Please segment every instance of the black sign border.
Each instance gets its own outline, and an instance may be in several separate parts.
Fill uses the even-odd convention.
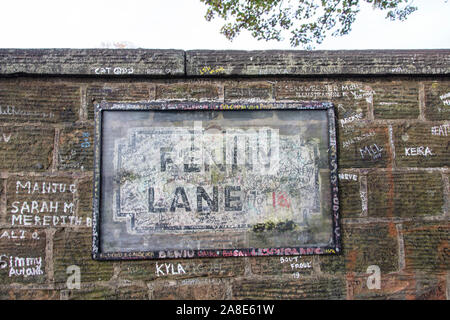
[[[173,101],[163,102],[119,103],[103,102],[94,105],[94,175],[93,198],[93,212],[92,227],[93,231],[92,244],[92,258],[96,260],[136,260],[182,258],[259,256],[289,256],[314,255],[336,255],[341,254],[341,237],[338,183],[337,141],[336,136],[336,120],[334,106],[331,102],[289,103],[263,103],[235,102],[231,103],[209,102]],[[100,252],[100,217],[102,145],[102,111],[114,111],[147,111],[170,110],[176,111],[185,110],[213,110],[217,111],[244,110],[326,110],[328,119],[329,155],[331,200],[332,198],[331,208],[334,245],[326,247],[309,246],[301,247],[222,249],[192,250],[176,250],[117,252]]]

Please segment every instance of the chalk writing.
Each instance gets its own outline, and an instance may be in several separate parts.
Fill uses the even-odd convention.
[[[37,231],[31,232],[27,230],[14,229],[12,230],[2,230],[4,231],[0,233],[0,240],[8,239],[9,240],[18,240],[29,239],[38,240],[40,239],[39,234]]]
[[[431,127],[431,133],[432,135],[441,136],[448,136],[449,130],[450,128],[450,124],[442,124],[444,125],[435,126]]]
[[[6,254],[0,254],[0,269],[5,269],[9,267],[9,271],[8,273],[9,277],[22,277],[26,278],[32,276],[43,275],[45,273],[41,270],[43,258],[41,257],[30,257],[10,256]]]
[[[427,146],[419,146],[417,147],[405,147],[405,156],[422,156],[426,157],[428,156],[432,156],[432,150]]]
[[[3,142],[7,143],[9,142],[11,138],[11,134],[7,134],[3,133],[0,136],[0,142]]]
[[[381,148],[376,144],[371,144],[373,145],[366,146],[362,148],[360,148],[360,154],[362,159],[366,159],[368,158],[372,160],[374,160],[378,159],[382,157],[382,154],[383,148]]]
[[[445,94],[440,96],[440,98],[444,105],[449,106],[450,106],[450,92],[449,92]]]
[[[90,147],[91,143],[89,141],[89,133],[87,132],[83,132],[82,135],[82,139],[81,146],[82,148],[86,148]]]
[[[112,74],[119,75],[128,74],[132,74],[134,73],[134,69],[131,67],[96,67],[98,68],[94,68],[93,70],[95,74]]]
[[[341,173],[338,175],[340,180],[349,180],[358,181],[358,175],[353,174]]]
[[[375,131],[371,131],[367,133],[363,133],[362,135],[354,137],[343,142],[343,148],[348,148],[353,144],[363,141],[371,137],[375,136]]]
[[[11,221],[11,225],[36,226],[91,226],[93,220],[89,217],[79,217],[75,215],[76,211],[73,195],[77,190],[76,185],[63,182],[53,182],[43,181],[37,182],[17,180],[15,184],[15,193],[19,195],[33,195],[33,200],[23,199],[12,201],[9,206],[9,210]],[[66,199],[57,200],[43,199],[37,199],[34,195],[55,195],[57,194],[67,194]]]
[[[347,124],[363,118],[363,113],[359,113],[346,118],[340,120],[341,126],[343,127]]]
[[[370,103],[375,92],[369,88],[357,83],[351,83],[349,84],[344,84],[340,86],[335,84],[321,84],[305,86],[299,86],[286,88],[290,91],[294,91],[297,98],[329,99],[345,97],[349,97],[358,100],[364,99]]]
[[[67,192],[74,193],[76,192],[76,185],[72,184],[53,182],[38,182],[32,183],[31,181],[27,181],[23,182],[17,179],[16,184],[16,192],[17,194],[25,192],[29,194],[48,194],[63,193]]]
[[[34,111],[24,110],[17,108],[14,106],[0,106],[0,116],[8,116],[21,117],[34,118],[32,117],[39,118],[54,118],[54,113],[50,112],[48,113],[40,111]]]
[[[176,267],[175,267],[173,263],[168,263],[160,264],[156,263],[156,270],[155,272],[158,277],[162,275],[176,275],[185,274],[186,272],[183,267],[179,262]]]

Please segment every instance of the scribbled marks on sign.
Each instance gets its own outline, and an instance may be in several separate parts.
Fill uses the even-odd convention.
[[[294,224],[302,223],[307,218],[302,215],[293,217],[294,211],[311,214],[320,211],[317,161],[318,153],[318,142],[314,141],[305,142],[300,135],[280,136],[279,130],[267,127],[253,128],[225,128],[221,131],[204,129],[200,121],[193,129],[186,127],[169,128],[162,127],[133,129],[129,131],[129,138],[121,140],[116,144],[116,175],[121,177],[119,191],[114,195],[118,205],[114,217],[118,222],[133,216],[129,231],[139,233],[163,229],[175,231],[209,229],[246,229],[258,223],[272,220],[273,211],[277,211],[277,219],[273,222],[278,224],[287,220]],[[159,157],[149,157],[153,150],[159,150]],[[301,198],[294,192],[303,192]],[[283,181],[277,180],[277,176],[284,177]],[[201,181],[202,177],[206,178],[206,182]],[[303,207],[309,210],[297,210]]]

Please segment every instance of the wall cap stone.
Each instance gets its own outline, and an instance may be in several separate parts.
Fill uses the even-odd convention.
[[[233,76],[274,76],[287,75],[296,76],[341,75],[450,75],[450,49],[398,50],[348,50],[326,51],[280,50],[241,51],[237,50],[195,50],[185,51],[181,50],[127,49],[0,49],[0,75],[26,74],[45,75],[91,75],[114,76],[181,76],[204,77]]]
[[[184,75],[185,71],[185,53],[181,50],[157,50],[135,49],[0,49],[0,75],[17,74],[60,75],[93,75],[116,76],[132,76],[137,75],[160,76],[175,76]]]

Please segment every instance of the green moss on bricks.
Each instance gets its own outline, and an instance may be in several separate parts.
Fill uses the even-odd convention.
[[[54,236],[53,258],[55,283],[65,285],[69,274],[67,274],[67,268],[71,265],[77,265],[80,269],[81,281],[82,285],[84,283],[100,281],[109,281],[113,275],[113,262],[94,261],[91,256],[92,246],[92,237],[91,230],[87,229],[74,231],[64,230],[64,229],[56,232]]]
[[[40,172],[49,170],[52,164],[52,158],[55,130],[51,128],[44,128],[29,126],[5,126],[0,129],[0,135],[3,139],[0,143],[0,169],[7,171],[25,171]]]
[[[351,174],[348,173],[344,174],[340,174],[339,185],[340,212],[342,217],[345,218],[357,217],[360,216],[362,209],[361,197],[360,192],[360,187],[359,174]]]
[[[368,266],[373,265],[378,265],[382,272],[390,272],[397,271],[399,266],[398,253],[398,243],[395,225],[390,223],[372,223],[363,225],[347,225],[343,226],[343,251],[345,255],[346,265],[347,272],[358,272],[356,273],[366,272]]]
[[[450,222],[409,222],[404,224],[402,230],[405,247],[405,256],[406,268],[409,270],[417,270],[436,273],[446,273],[450,266],[449,251],[450,229]]]
[[[182,100],[189,99],[200,100],[204,99],[213,100],[219,98],[219,90],[218,86],[212,83],[199,83],[192,82],[188,83],[182,83],[160,84],[156,85],[156,99],[178,99]]]
[[[374,115],[376,119],[417,119],[420,113],[419,106],[419,83],[416,81],[383,81],[372,85],[374,92],[373,99]]]
[[[391,172],[373,172],[368,175],[367,186],[368,184],[368,215],[376,217],[401,217],[424,216],[437,215],[442,214],[444,202],[442,178],[440,172],[400,171]]]
[[[232,290],[234,299],[280,299],[284,300],[293,299],[311,299],[315,300],[322,299],[345,299],[345,280],[341,278],[334,278],[316,277],[314,278],[303,278],[296,281],[278,280],[273,280],[269,281],[260,279],[247,279],[234,282]]]

